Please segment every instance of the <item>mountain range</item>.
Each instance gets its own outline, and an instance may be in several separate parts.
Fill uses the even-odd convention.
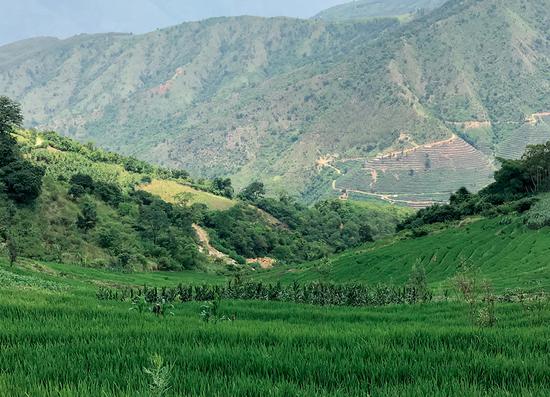
[[[322,196],[337,195],[380,199],[419,207],[444,200],[461,185],[476,191],[491,181],[496,156],[518,157],[527,144],[550,139],[549,115],[550,107],[550,4],[548,0],[462,0],[448,2],[430,12],[417,13],[405,20],[395,17],[345,21],[247,17],[219,18],[184,24],[142,35],[118,34],[80,35],[69,39],[37,38],[0,47],[0,92],[21,101],[29,127],[55,130],[72,137],[167,166],[187,169],[192,175],[206,177],[231,176],[238,188],[259,178],[273,191],[287,190],[309,202]]]

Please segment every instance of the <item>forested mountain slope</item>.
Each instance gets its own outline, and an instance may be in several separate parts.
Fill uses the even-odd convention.
[[[256,179],[261,179],[271,188],[301,193],[308,200],[332,193],[332,187],[393,200],[427,202],[447,197],[449,193],[464,184],[474,191],[491,180],[493,155],[513,145],[513,136],[525,145],[530,139],[543,140],[550,133],[539,123],[549,109],[550,8],[548,0],[464,0],[449,2],[431,13],[400,26],[396,20],[333,24],[322,21],[250,18],[224,18],[183,25],[141,36],[119,35],[80,36],[64,41],[41,39],[0,48],[0,91],[21,100],[30,125],[53,128],[84,141],[92,140],[105,147],[208,177],[230,174],[238,187]],[[447,149],[436,157],[449,157],[448,161],[426,161],[407,170],[397,165],[375,169],[363,163],[385,153],[399,163],[413,148],[454,137],[465,141],[457,153]],[[424,186],[421,198],[415,197],[414,185]],[[469,170],[467,166],[472,160],[481,166]],[[351,171],[337,163],[349,164]]]

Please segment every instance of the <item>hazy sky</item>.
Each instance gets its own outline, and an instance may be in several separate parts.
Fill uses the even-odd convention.
[[[115,32],[126,32],[141,33],[187,21],[197,20],[219,16],[249,15],[268,16],[284,16],[308,18],[329,7],[347,2],[350,0],[14,0],[0,0],[0,45],[26,38],[38,36],[49,36],[66,37],[80,33]]]

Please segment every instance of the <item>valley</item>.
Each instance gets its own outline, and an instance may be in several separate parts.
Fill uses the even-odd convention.
[[[52,26],[69,14],[96,27],[72,38],[36,37],[0,46],[0,397],[318,397],[423,397],[544,397],[550,392],[550,0],[341,0],[225,2],[143,0],[124,13],[128,26],[144,26],[143,16],[151,26],[164,26],[184,7],[213,16],[230,9],[259,10],[260,15],[226,16],[193,21],[140,34],[111,32],[105,27],[123,11],[120,4],[77,0],[51,5],[33,0],[26,15],[18,3],[3,10],[20,28],[12,36],[23,37],[42,14]],[[281,16],[295,14],[315,9],[306,20]]]

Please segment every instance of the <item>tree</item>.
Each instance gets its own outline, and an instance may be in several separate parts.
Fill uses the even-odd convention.
[[[231,179],[227,178],[215,178],[212,182],[211,192],[215,194],[223,196],[229,198],[233,198],[234,192]]]
[[[450,204],[453,205],[457,205],[463,203],[467,201],[471,198],[471,193],[464,187],[462,187],[450,196]]]
[[[29,203],[35,200],[40,195],[42,186],[42,179],[46,172],[40,167],[35,166],[24,160],[16,160],[0,170],[0,177],[4,181],[6,188],[6,192],[11,199],[19,203]]]
[[[358,231],[359,237],[360,242],[364,243],[367,242],[372,242],[374,241],[371,228],[367,223],[362,223],[364,224],[361,224]]]
[[[123,200],[123,193],[119,186],[110,183],[98,182],[95,187],[95,194],[102,200],[106,203],[114,207],[118,207],[118,206]]]
[[[163,207],[159,202],[156,201],[150,205],[143,205],[140,209],[139,223],[144,235],[152,240],[156,245],[159,239],[161,231],[169,228],[170,222],[168,217]]]
[[[17,159],[17,155],[18,155],[17,151],[16,142],[14,138],[7,134],[0,133],[0,168],[8,165]]]
[[[265,196],[266,190],[265,192],[265,187],[263,183],[258,181],[254,181],[246,187],[239,193],[238,198],[244,201],[249,201],[254,202]]]
[[[85,190],[90,193],[93,192],[95,185],[93,180],[89,175],[83,174],[76,174],[71,177],[70,182],[71,185],[76,185],[81,187]]]
[[[77,218],[77,227],[86,233],[95,227],[98,221],[97,212],[95,205],[91,202],[88,201],[83,204],[81,212]]]
[[[16,102],[5,96],[0,96],[0,134],[9,135],[16,128],[20,128],[23,122],[23,118],[20,105]]]
[[[0,96],[0,180],[5,186],[5,190],[11,200],[21,203],[27,203],[31,202],[38,197],[41,191],[44,170],[22,159],[17,148],[16,142],[11,135],[15,129],[21,127],[23,120],[19,104],[4,96]]]

